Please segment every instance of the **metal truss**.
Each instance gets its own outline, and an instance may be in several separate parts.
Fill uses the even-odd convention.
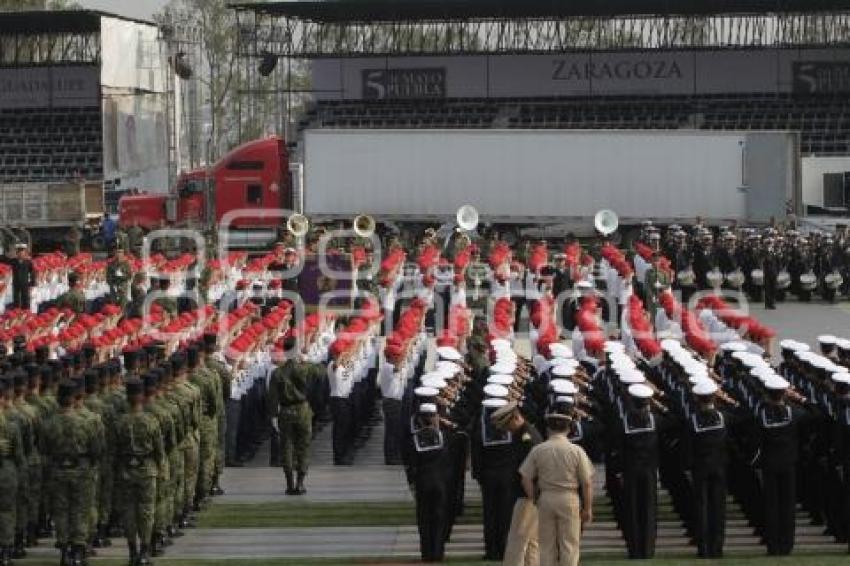
[[[437,21],[415,21],[328,23],[300,20],[242,9],[237,12],[239,30],[236,50],[243,57],[255,57],[268,53],[286,57],[312,58],[387,55],[444,55],[555,52],[583,50],[806,47],[832,47],[850,44],[850,12],[830,13],[738,15],[718,15],[694,17],[668,16],[616,17],[591,17],[560,19]]]
[[[52,64],[96,64],[101,62],[101,45],[99,33],[95,32],[65,33],[34,33],[20,34],[6,31],[0,33],[0,66],[18,66]]]

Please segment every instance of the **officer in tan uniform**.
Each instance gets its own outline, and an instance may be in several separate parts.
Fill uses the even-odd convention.
[[[592,481],[593,467],[584,450],[567,439],[571,418],[572,399],[559,397],[546,418],[549,439],[533,448],[520,468],[523,488],[528,498],[536,501],[538,513],[540,565],[577,566],[580,556],[579,542],[583,526],[592,521]]]

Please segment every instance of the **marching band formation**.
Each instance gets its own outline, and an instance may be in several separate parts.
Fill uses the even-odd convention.
[[[654,556],[658,484],[667,490],[702,558],[723,555],[727,495],[731,495],[773,556],[792,552],[797,504],[835,540],[847,542],[850,513],[850,339],[819,335],[817,348],[783,336],[780,364],[771,359],[776,333],[739,309],[745,295],[772,307],[788,295],[832,301],[846,292],[850,245],[843,230],[826,237],[776,229],[711,230],[697,221],[694,226],[657,229],[649,223],[626,251],[604,237],[586,247],[574,239],[509,244],[495,235],[479,239],[468,226],[444,240],[429,228],[417,242],[375,237],[369,225],[351,242],[318,243],[323,233],[297,226],[307,244],[300,249],[287,240],[260,257],[237,252],[215,259],[190,251],[136,258],[118,246],[106,260],[57,252],[30,259],[24,245],[0,267],[6,307],[0,321],[0,564],[8,564],[53,532],[64,564],[81,564],[119,533],[127,538],[131,564],[148,564],[188,527],[218,487],[224,466],[242,466],[265,438],[272,436],[272,464],[282,466],[287,496],[306,493],[311,438],[316,423],[331,420],[334,465],[350,465],[381,418],[385,464],[403,466],[415,497],[422,559],[441,561],[455,521],[464,513],[464,479],[468,468],[481,487],[486,558],[510,564],[578,564],[581,527],[593,520],[593,463],[604,464],[604,485],[632,559]],[[305,308],[296,298],[335,287],[332,276],[309,281],[299,269],[319,251],[345,259],[354,279],[334,308]]]

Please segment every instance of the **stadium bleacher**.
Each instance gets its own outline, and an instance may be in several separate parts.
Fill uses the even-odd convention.
[[[315,104],[300,122],[301,129],[311,127],[348,128],[532,128],[573,129],[693,129],[718,130],[767,130],[800,131],[802,152],[807,155],[850,155],[850,101],[843,95],[804,96],[787,94],[754,95],[585,97],[518,99],[448,99],[437,101],[326,101]]]
[[[0,110],[0,183],[23,182],[42,182],[61,181],[77,178],[99,178],[103,173],[102,120],[100,107],[82,107],[84,108],[18,109]]]

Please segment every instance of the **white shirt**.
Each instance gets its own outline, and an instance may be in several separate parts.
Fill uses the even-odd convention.
[[[328,367],[328,374],[331,397],[347,398],[350,396],[354,382],[354,377],[351,370],[344,367],[337,368],[336,362],[332,362]]]
[[[383,398],[401,400],[404,394],[406,383],[405,374],[406,374],[404,366],[398,371],[390,362],[383,360],[380,370],[379,377],[379,384]]]

